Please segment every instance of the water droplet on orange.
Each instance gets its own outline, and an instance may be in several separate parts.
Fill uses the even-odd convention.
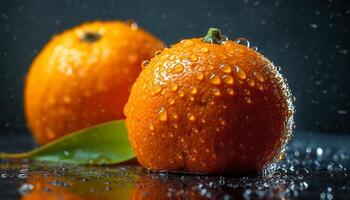
[[[144,60],[141,64],[142,69],[145,69],[146,67],[149,63],[149,61],[148,60]]]
[[[226,74],[221,77],[223,81],[224,82],[229,85],[233,85],[234,84],[234,80],[232,76],[227,74]]]
[[[194,42],[190,40],[185,40],[184,43],[184,47],[186,47],[190,46],[194,44]]]
[[[178,115],[176,113],[172,113],[171,117],[176,120],[177,118],[178,120]]]
[[[169,58],[170,61],[174,61],[176,57],[176,55],[171,55]]]
[[[219,67],[220,71],[221,71],[225,73],[231,73],[232,70],[230,66],[228,65],[222,65]]]
[[[171,98],[168,100],[168,102],[171,106],[172,105],[175,103],[175,100]]]
[[[209,51],[210,50],[206,47],[203,47],[199,50],[204,53],[205,53]]]
[[[248,96],[251,94],[250,90],[246,89],[244,89],[243,93]]]
[[[221,94],[220,90],[216,88],[215,87],[212,91],[215,96],[220,96]]]
[[[224,126],[226,122],[225,121],[224,119],[220,118],[219,117],[219,121],[220,125]]]
[[[264,90],[262,85],[258,83],[257,86],[258,90],[263,91]]]
[[[194,95],[197,94],[198,91],[196,87],[192,87],[190,91],[190,93]]]
[[[255,73],[255,75],[256,79],[260,82],[264,82],[265,81],[263,76],[259,73]]]
[[[184,97],[184,93],[181,89],[178,93],[178,94],[181,98]]]
[[[217,75],[213,74],[212,73],[209,77],[209,80],[212,84],[217,85],[221,84],[221,80],[220,79]]]
[[[155,91],[155,94],[159,93],[162,89],[160,85],[157,85],[155,88],[154,93]]]
[[[192,127],[192,132],[197,133],[199,133],[199,130],[198,129],[194,127],[193,129]]]
[[[130,19],[128,20],[126,20],[125,23],[129,25],[132,30],[134,30],[138,29],[138,25],[134,20]]]
[[[250,47],[250,43],[249,42],[246,38],[242,37],[239,37],[235,39],[234,42],[238,44],[243,45],[249,48]]]
[[[196,120],[195,116],[191,113],[188,113],[187,118],[192,122]]]
[[[197,56],[194,54],[192,54],[189,58],[190,61],[192,62],[196,62],[198,60],[198,56]]]
[[[178,86],[175,82],[170,88],[170,90],[174,92],[178,90]]]
[[[154,55],[156,56],[162,53],[162,50],[159,50],[155,51]]]
[[[253,103],[252,102],[251,98],[249,97],[244,97],[244,101],[249,104]]]
[[[182,64],[179,64],[175,65],[175,66],[172,71],[174,73],[178,73],[182,72],[184,67],[183,66]]]
[[[203,72],[198,72],[196,75],[196,79],[199,80],[203,80],[204,76]]]
[[[149,130],[153,131],[154,129],[154,128],[153,124],[150,124],[149,126]]]
[[[249,86],[254,87],[255,85],[255,81],[253,79],[249,79],[247,82]]]
[[[165,108],[163,107],[162,106],[158,112],[158,119],[163,122],[167,121],[167,112]]]
[[[234,66],[233,69],[234,72],[238,78],[242,79],[246,79],[246,74],[240,67],[236,66]]]
[[[228,88],[227,91],[228,94],[232,96],[235,94],[233,89],[232,88]]]

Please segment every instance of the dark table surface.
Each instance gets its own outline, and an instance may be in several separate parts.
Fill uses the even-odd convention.
[[[288,146],[286,158],[275,166],[256,176],[235,177],[186,174],[160,173],[149,172],[139,166],[135,160],[121,165],[105,166],[80,166],[32,162],[26,161],[0,161],[0,199],[86,199],[225,199],[344,199],[350,199],[350,175],[349,171],[350,165],[350,137],[345,135],[298,132]],[[21,151],[28,150],[33,147],[33,143],[29,135],[0,135],[0,151]]]

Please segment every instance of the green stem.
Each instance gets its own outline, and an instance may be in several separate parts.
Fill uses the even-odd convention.
[[[225,37],[221,35],[221,33],[219,29],[215,28],[209,28],[209,29],[206,36],[203,39],[203,41],[210,43],[217,44],[222,44],[225,39]]]

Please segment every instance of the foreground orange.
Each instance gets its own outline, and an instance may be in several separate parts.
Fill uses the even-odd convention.
[[[143,60],[151,58],[157,50],[163,48],[163,43],[149,33],[137,27],[136,23],[130,23],[118,21],[102,22],[97,22],[86,23],[66,31],[54,37],[37,56],[31,66],[26,81],[24,95],[25,111],[28,124],[37,142],[43,144],[56,139],[68,133],[106,121],[124,118],[123,109],[129,95],[129,89],[141,70],[140,64]]]
[[[293,121],[293,107],[290,93],[285,81],[271,62],[257,52],[247,47],[225,39],[217,29],[210,29],[206,37],[183,40],[154,57],[140,74],[133,86],[128,102],[124,109],[130,141],[139,161],[143,166],[155,170],[168,170],[207,173],[247,173],[260,171],[270,162],[282,155],[282,150],[290,137]]]

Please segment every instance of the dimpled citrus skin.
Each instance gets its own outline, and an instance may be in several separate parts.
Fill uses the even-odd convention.
[[[154,57],[140,74],[133,86],[128,102],[124,109],[130,141],[139,162],[144,166],[153,170],[163,170],[182,171],[202,173],[247,173],[260,171],[269,163],[281,155],[281,151],[290,137],[292,123],[293,109],[289,90],[284,80],[270,61],[251,49],[228,40],[221,44],[208,43],[199,38],[184,40]]]
[[[37,56],[31,66],[26,79],[24,95],[25,112],[28,124],[37,142],[43,144],[80,129],[106,121],[124,118],[123,109],[128,97],[130,88],[141,70],[140,64],[143,60],[151,58],[156,50],[163,48],[163,43],[149,33],[137,27],[136,23],[128,23],[120,21],[111,21],[107,22],[95,21],[78,26],[55,36],[50,41]]]

